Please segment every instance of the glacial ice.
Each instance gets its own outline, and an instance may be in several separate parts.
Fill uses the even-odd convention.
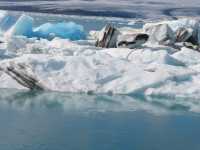
[[[32,29],[33,27],[33,21],[34,21],[32,17],[26,15],[22,15],[17,21],[9,30],[6,34],[6,36],[10,37],[13,36],[19,36],[19,35],[21,36],[32,37],[33,33]]]
[[[0,11],[0,32],[3,32],[7,30],[7,28],[8,30],[10,26],[11,28],[11,24],[12,26],[14,21],[13,18],[5,11]]]
[[[84,39],[85,34],[81,26],[71,23],[45,24],[37,28],[32,28],[33,24],[33,19],[23,15],[6,34],[13,35],[1,37],[4,43],[0,43],[0,88],[6,88],[27,89],[20,84],[5,72],[6,68],[15,64],[28,69],[26,71],[37,78],[41,84],[51,91],[73,92],[84,93],[90,92],[99,93],[109,93],[133,95],[142,95],[148,97],[157,97],[162,96],[168,98],[198,98],[200,95],[200,53],[191,49],[184,47],[177,49],[172,47],[147,43],[141,48],[130,49],[128,48],[99,48],[95,47],[95,39],[98,35],[98,31],[91,32],[94,37],[86,37],[87,40],[75,41],[79,39]],[[187,25],[187,27],[194,28],[198,32],[196,21],[191,19],[187,20],[182,19],[177,21],[167,22],[172,27]],[[65,32],[65,36],[61,31],[71,28],[73,28],[72,32]],[[28,38],[31,32],[39,34],[32,38]],[[130,28],[123,28],[124,33],[130,32]],[[20,24],[28,28],[19,28]],[[151,25],[150,23],[145,25],[145,28]],[[52,38],[51,41],[46,39]],[[36,37],[43,37],[40,39]],[[26,22],[21,20],[27,20]]]
[[[41,25],[37,27],[34,27],[34,19],[31,17],[27,15],[23,15],[19,17],[19,18],[16,22],[5,34],[6,37],[9,38],[16,36],[24,36],[29,38],[33,38],[33,37],[46,39],[51,40],[57,37],[65,39],[75,40],[79,40],[87,38],[86,37],[86,36],[83,26],[77,24],[73,22],[63,22],[54,24],[52,23],[46,23]],[[8,17],[11,17],[9,16],[5,14],[5,15],[0,16],[0,27],[2,30],[8,25],[10,21]],[[5,18],[6,16],[6,20]]]
[[[34,36],[47,39],[52,39],[56,37],[64,38],[65,39],[76,40],[85,39],[86,35],[85,36],[84,30],[82,26],[74,23],[75,22],[67,22],[69,23],[62,22],[64,23],[59,23],[55,24],[47,23],[40,26],[34,29],[33,34]]]
[[[160,25],[165,26],[163,25],[168,25],[172,31],[173,33],[177,32],[177,30],[181,28],[185,28],[191,30],[192,30],[193,37],[197,38],[197,43],[200,44],[200,25],[197,19],[184,18],[182,19],[174,20],[158,22],[156,23],[148,23],[144,25],[144,30],[148,30],[150,27],[150,29],[156,26]],[[163,28],[163,29],[160,33],[156,33],[158,34],[157,37],[163,37],[163,32],[166,33],[165,28]],[[167,33],[171,35],[169,36],[172,36],[171,33]]]

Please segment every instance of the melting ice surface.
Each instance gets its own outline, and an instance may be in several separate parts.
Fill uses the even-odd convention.
[[[147,45],[141,49],[136,49],[132,50],[127,48],[110,49],[102,48],[96,48],[94,45],[95,41],[94,37],[95,31],[89,32],[92,30],[100,30],[105,24],[110,23],[114,24],[125,32],[132,32],[129,27],[136,28],[141,28],[144,23],[140,21],[112,18],[100,18],[84,17],[80,18],[72,16],[64,16],[50,15],[47,17],[41,14],[33,14],[29,13],[21,16],[21,13],[11,12],[1,12],[1,23],[2,33],[1,40],[4,42],[0,44],[0,64],[1,68],[0,75],[0,88],[28,90],[5,72],[4,68],[17,64],[27,66],[27,71],[39,80],[40,83],[49,91],[53,91],[75,93],[117,94],[131,96],[138,96],[146,101],[161,105],[168,108],[180,108],[188,111],[199,112],[200,103],[199,64],[200,53],[184,47],[179,51],[171,47],[156,45]],[[78,37],[74,39],[62,37],[63,33],[59,29],[65,31],[63,24],[57,22],[69,22],[72,21],[75,23],[67,23],[65,27],[74,29]],[[33,31],[44,38],[39,39],[31,36]],[[86,39],[82,38],[82,27],[87,36]],[[183,20],[182,23],[188,23],[189,27],[191,24]],[[70,35],[75,35],[67,32],[63,34]],[[21,33],[26,33],[26,36],[21,36]],[[20,28],[18,24],[22,25],[25,28]],[[181,22],[174,22],[175,25]],[[20,20],[26,20],[25,22]]]

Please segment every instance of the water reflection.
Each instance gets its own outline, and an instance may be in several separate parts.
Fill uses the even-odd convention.
[[[141,97],[134,97],[126,95],[98,95],[76,94],[69,93],[47,92],[35,92],[25,91],[13,90],[1,89],[0,92],[1,93],[0,98],[0,107],[11,107],[15,109],[22,110],[41,109],[57,109],[61,110],[65,112],[82,112],[86,113],[103,112],[117,112],[140,111],[145,111],[151,113],[158,114],[156,115],[165,114],[170,112],[185,111],[190,108],[180,104],[173,100],[168,100],[160,99],[162,100],[154,99],[145,99]]]
[[[6,90],[2,89],[0,93],[0,149],[5,150],[74,150],[105,150],[112,149],[119,150],[123,149],[130,150],[137,149],[141,150],[152,149],[156,150],[160,149],[165,150],[186,150],[190,149],[195,150],[199,150],[199,135],[200,131],[199,127],[200,123],[199,115],[191,115],[191,113],[181,113],[179,116],[171,112],[177,112],[162,103],[154,102],[140,98],[134,98],[130,96],[120,96],[73,94],[66,93],[40,92],[33,92],[10,90]]]

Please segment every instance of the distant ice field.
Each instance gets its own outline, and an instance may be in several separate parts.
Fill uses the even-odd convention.
[[[102,0],[0,0],[0,9],[9,10],[21,11],[36,12],[41,12],[59,14],[75,15],[98,16],[116,17],[131,18],[153,19],[168,18],[175,18],[178,16],[198,16],[200,13],[200,0],[166,0],[168,1],[160,0],[108,0],[110,1]]]

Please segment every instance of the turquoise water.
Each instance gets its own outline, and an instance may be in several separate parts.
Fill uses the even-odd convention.
[[[153,104],[142,99],[125,96],[93,95],[77,94],[55,93],[28,92],[24,91],[6,90],[1,90],[0,101],[0,150],[123,150],[176,150],[199,150],[200,148],[199,138],[200,132],[200,115],[197,113],[193,113],[183,109],[171,109],[167,107]]]

